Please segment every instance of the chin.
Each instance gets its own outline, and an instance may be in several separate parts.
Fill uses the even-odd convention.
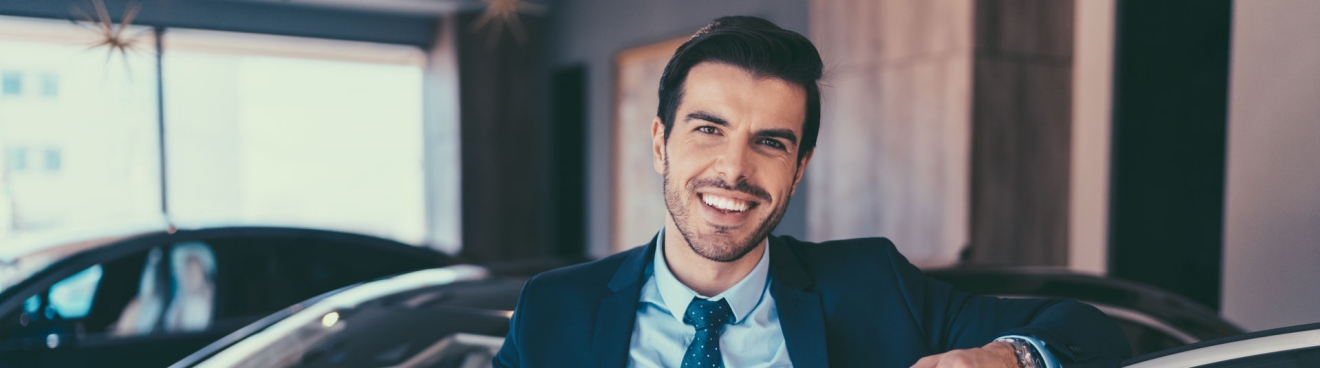
[[[754,226],[740,226],[731,229],[727,227],[709,223],[704,224],[705,231],[699,231],[695,234],[690,234],[680,226],[680,231],[693,251],[704,258],[714,261],[724,263],[737,261],[745,256],[761,243],[762,239],[757,239],[757,235],[754,231]]]

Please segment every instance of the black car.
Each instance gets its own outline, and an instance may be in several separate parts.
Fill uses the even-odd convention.
[[[1175,368],[1190,367],[1213,368],[1309,368],[1320,367],[1320,322],[1261,331],[1201,342],[1133,358],[1122,363],[1122,367],[1137,368]]]
[[[0,258],[0,270],[5,277],[0,283],[0,367],[100,366],[166,366],[220,338],[267,315],[328,291],[389,275],[456,264],[457,260],[430,249],[363,235],[323,230],[271,227],[224,227],[158,231],[85,240],[37,248],[20,256]]]
[[[456,266],[441,270],[426,270],[347,288],[299,304],[243,329],[176,363],[173,367],[364,367],[387,366],[426,367],[487,367],[501,345],[524,278],[492,277],[485,269],[472,266]],[[1243,332],[1208,309],[1175,294],[1132,282],[1050,269],[990,268],[956,268],[925,271],[929,276],[949,282],[959,289],[979,294],[1007,297],[1060,297],[1078,300],[1098,307],[1117,321],[1138,355],[1237,334]]]
[[[1092,305],[1114,319],[1127,337],[1134,356],[1147,354],[1198,342],[1242,334],[1243,330],[1222,318],[1214,311],[1180,295],[1150,286],[1118,279],[1072,272],[1064,269],[1038,268],[965,267],[929,270],[925,271],[928,276],[945,281],[966,292],[1004,297],[1043,297],[1071,299]]]

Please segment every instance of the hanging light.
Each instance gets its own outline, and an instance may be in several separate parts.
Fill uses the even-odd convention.
[[[478,30],[490,26],[488,38],[488,44],[492,47],[497,44],[503,30],[507,26],[515,39],[520,44],[524,44],[527,40],[526,30],[519,19],[519,13],[538,15],[544,13],[544,6],[521,0],[483,0],[487,5],[485,10],[482,14],[473,24],[473,29]]]
[[[103,47],[107,49],[107,63],[117,53],[126,60],[129,52],[137,50],[137,43],[146,32],[141,32],[131,36],[125,34],[125,30],[131,26],[133,21],[141,9],[135,2],[128,2],[118,24],[113,21],[103,0],[92,0],[96,15],[95,20],[80,8],[75,6],[70,9],[73,15],[81,20],[73,22],[97,34],[96,40],[89,48],[98,48]],[[129,64],[125,63],[126,69]]]

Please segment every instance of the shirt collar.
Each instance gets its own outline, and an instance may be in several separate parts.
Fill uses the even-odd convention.
[[[765,250],[757,264],[749,274],[729,289],[712,297],[701,296],[679,281],[671,272],[664,257],[664,228],[656,239],[656,252],[651,267],[653,271],[652,279],[659,292],[661,301],[644,297],[644,302],[661,302],[675,318],[681,321],[691,301],[695,297],[716,301],[726,299],[735,317],[734,324],[741,323],[760,302],[768,284],[769,266],[769,254],[768,237],[765,241]]]

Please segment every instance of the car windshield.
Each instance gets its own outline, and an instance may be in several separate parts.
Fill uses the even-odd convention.
[[[365,284],[315,303],[218,353],[197,366],[202,367],[373,367],[388,366],[413,367],[454,367],[489,366],[491,359],[498,350],[508,329],[509,318],[522,282],[514,279],[483,279],[459,281],[404,290],[390,290],[382,285]],[[355,303],[334,299],[342,294],[373,291],[377,294]]]

